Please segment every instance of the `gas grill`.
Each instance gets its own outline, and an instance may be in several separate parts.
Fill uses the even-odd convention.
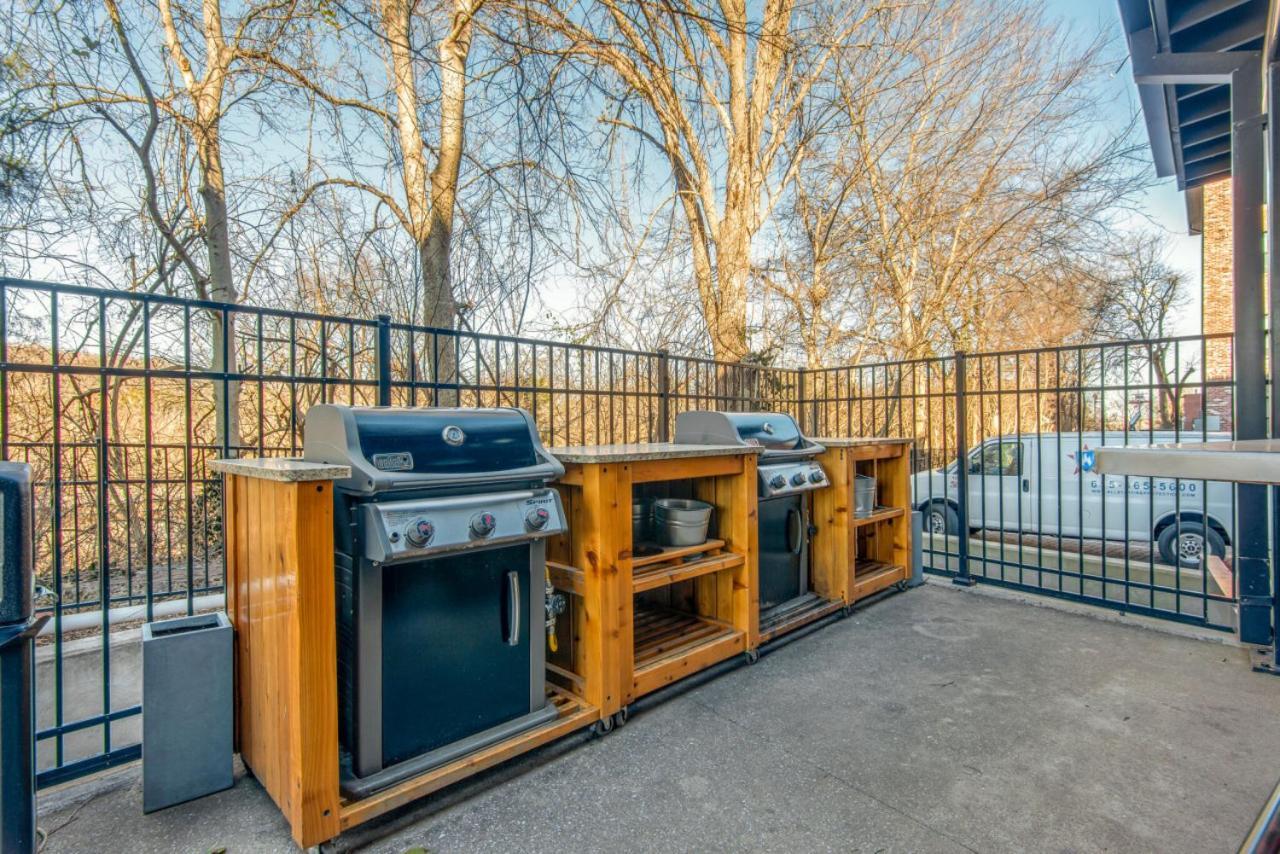
[[[546,591],[545,539],[566,530],[559,494],[546,485],[565,470],[542,446],[530,415],[519,409],[401,409],[316,405],[306,414],[304,459],[350,466],[352,476],[335,484],[335,566],[337,587],[339,715],[344,795],[358,798],[557,717],[545,694]]]
[[[742,444],[764,448],[758,458],[758,550],[761,633],[827,603],[810,590],[808,549],[812,534],[810,493],[830,484],[822,466],[813,459],[826,449],[803,436],[796,422],[786,413],[694,411],[677,415],[675,442],[693,444]]]

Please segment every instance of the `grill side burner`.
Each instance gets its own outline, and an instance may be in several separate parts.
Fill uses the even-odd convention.
[[[347,797],[359,798],[556,717],[545,695],[545,539],[566,530],[559,494],[545,484],[564,469],[542,446],[530,415],[518,409],[395,409],[318,405],[307,413],[304,447],[306,460],[349,465],[353,476],[335,484],[335,561],[338,608],[339,731],[344,755],[342,788]]]
[[[812,535],[812,492],[830,485],[824,469],[814,458],[826,449],[803,436],[794,419],[784,413],[750,412],[691,411],[677,415],[675,442],[693,444],[741,444],[764,448],[758,458],[758,552],[760,613],[762,629],[770,623],[786,619],[820,600],[810,590],[808,549]]]

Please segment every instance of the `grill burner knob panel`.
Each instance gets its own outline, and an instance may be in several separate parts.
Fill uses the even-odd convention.
[[[415,548],[421,548],[429,544],[434,537],[435,531],[433,523],[425,518],[420,517],[408,525],[405,532],[405,538],[408,543]]]
[[[470,530],[476,536],[482,538],[490,536],[493,532],[496,526],[496,520],[493,514],[488,512],[482,512],[472,517],[470,524]]]
[[[802,472],[798,472],[791,476],[791,484],[795,486],[800,486],[804,484],[806,479],[804,474]]]
[[[531,530],[539,530],[545,527],[550,519],[550,512],[544,508],[535,508],[527,513],[525,518],[526,524]]]
[[[787,484],[787,479],[781,474],[776,474],[770,481],[770,486],[775,489],[783,489]]]

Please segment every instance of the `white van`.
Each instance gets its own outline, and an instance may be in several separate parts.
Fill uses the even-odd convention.
[[[1093,471],[1093,448],[1127,444],[1123,432],[1102,432],[1028,434],[991,438],[968,454],[968,522],[972,530],[987,529],[1067,537],[1155,542],[1163,561],[1172,565],[1177,558],[1183,566],[1200,566],[1205,550],[1222,557],[1233,540],[1234,494],[1230,483],[1102,475]],[[959,531],[956,463],[943,469],[913,474],[913,504],[922,511],[924,532],[954,535]],[[1172,431],[1129,433],[1128,445],[1202,440],[1201,434],[1175,435]],[[1228,434],[1212,433],[1207,440],[1231,439]]]

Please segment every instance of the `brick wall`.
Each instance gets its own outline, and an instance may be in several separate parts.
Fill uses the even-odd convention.
[[[1202,270],[1202,326],[1204,334],[1231,333],[1234,329],[1233,304],[1233,267],[1230,178],[1224,178],[1203,186]],[[1206,342],[1204,378],[1208,381],[1229,379],[1232,375],[1232,354],[1229,340]],[[1228,388],[1209,388],[1203,406],[1209,415],[1218,415],[1220,428],[1230,430],[1232,419],[1231,393]]]

